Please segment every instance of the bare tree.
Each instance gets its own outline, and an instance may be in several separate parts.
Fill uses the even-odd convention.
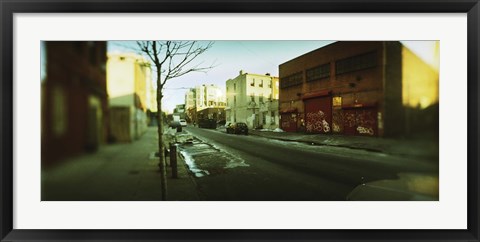
[[[200,44],[196,41],[137,41],[137,44],[141,52],[148,56],[152,62],[156,70],[157,93],[158,119],[158,135],[159,141],[158,145],[159,153],[159,165],[161,172],[161,182],[162,200],[166,200],[166,179],[165,152],[163,132],[162,100],[163,96],[163,90],[167,82],[172,79],[182,76],[191,72],[204,72],[212,68],[214,66],[202,66],[203,62],[196,64],[193,63],[194,60],[213,46],[213,42],[209,42],[203,45]]]

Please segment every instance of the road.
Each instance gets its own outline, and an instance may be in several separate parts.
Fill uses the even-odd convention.
[[[274,140],[252,135],[247,136],[227,134],[219,130],[202,129],[195,127],[188,127],[183,130],[196,138],[193,143],[181,145],[179,149],[196,176],[195,180],[202,199],[212,201],[343,201],[354,188],[368,182],[386,179],[396,179],[400,173],[412,172],[430,174],[438,174],[438,167],[430,164],[413,161],[399,157],[393,157],[380,153],[371,152],[332,147],[315,146],[294,142]]]

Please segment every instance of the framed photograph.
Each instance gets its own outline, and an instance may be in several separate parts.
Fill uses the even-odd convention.
[[[289,1],[145,1],[1,1],[2,16],[1,47],[1,192],[1,241],[41,240],[75,240],[185,241],[208,240],[233,241],[285,240],[289,241],[322,240],[479,241],[478,143],[479,129],[478,1],[347,1],[333,2],[318,0],[300,3]]]

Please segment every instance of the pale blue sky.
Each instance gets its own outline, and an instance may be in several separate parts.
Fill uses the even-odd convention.
[[[164,91],[164,111],[171,112],[176,105],[184,103],[184,97],[187,89],[204,84],[214,84],[224,87],[227,80],[238,76],[240,70],[244,70],[249,73],[263,74],[268,73],[274,76],[278,76],[278,66],[283,63],[294,58],[334,42],[335,41],[215,41],[211,49],[199,56],[195,63],[203,62],[207,66],[213,63],[215,67],[206,73],[189,73],[184,76],[174,79],[169,80]],[[135,41],[109,41],[108,46],[108,51],[122,51],[133,52],[131,47],[136,47]],[[433,55],[428,53],[429,48],[421,41],[402,42],[414,51],[428,59],[428,55]]]

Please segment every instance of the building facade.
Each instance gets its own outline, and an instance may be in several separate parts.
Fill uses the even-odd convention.
[[[196,90],[195,88],[191,88],[186,92],[185,97],[185,109],[187,122],[191,123],[192,122],[195,120],[196,120]]]
[[[204,121],[208,119],[213,120],[216,122],[222,120],[225,115],[224,115],[226,103],[224,90],[220,87],[216,85],[212,84],[208,85],[204,84],[195,88],[195,102],[196,108],[195,113],[191,116],[193,116],[192,122],[196,124],[204,123]]]
[[[196,98],[195,102],[196,106],[196,110],[197,112],[207,108],[218,108],[220,107],[225,108],[226,105],[225,96],[224,92],[222,88],[216,85],[212,84],[208,85],[204,84],[205,85],[197,86],[195,92]]]
[[[109,53],[107,64],[107,87],[109,95],[111,138],[116,141],[125,142],[130,142],[138,138],[146,131],[148,122],[147,117],[147,109],[150,110],[149,106],[151,102],[151,74],[150,63],[144,57],[131,53]]]
[[[226,80],[227,105],[226,112],[226,118],[227,122],[245,122],[249,128],[258,128],[273,129],[278,128],[279,123],[278,102],[279,94],[278,77],[274,77],[267,73],[266,75],[246,73],[245,71],[241,70],[238,76],[233,79]]]
[[[423,61],[410,50],[397,41],[365,41],[345,42],[341,41],[331,44],[298,57],[279,65],[280,86],[279,107],[281,118],[281,128],[288,132],[327,133],[335,133],[349,135],[388,136],[386,137],[407,135],[415,130],[420,130],[426,127],[438,132],[438,71]]]
[[[43,41],[41,53],[42,58],[41,93],[41,117],[42,165],[49,165],[85,151],[95,151],[102,144],[106,142],[108,131],[108,102],[106,86],[106,42],[100,41],[91,42],[79,41]]]

